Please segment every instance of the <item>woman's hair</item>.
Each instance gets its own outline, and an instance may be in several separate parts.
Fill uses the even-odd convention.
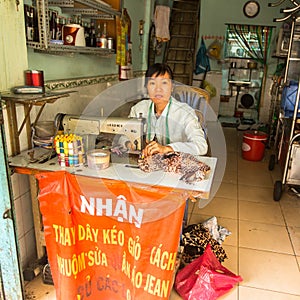
[[[154,64],[148,68],[145,75],[146,79],[146,85],[148,81],[148,78],[153,77],[151,76],[155,75],[155,78],[156,77],[160,75],[169,74],[171,80],[173,80],[173,73],[171,69],[168,65],[161,63],[156,63]]]

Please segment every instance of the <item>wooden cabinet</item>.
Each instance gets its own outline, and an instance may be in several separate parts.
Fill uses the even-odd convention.
[[[55,54],[74,53],[91,54],[105,56],[115,53],[116,39],[116,18],[121,15],[120,8],[120,0],[101,1],[91,0],[36,0],[33,8],[33,12],[29,12],[29,16],[35,20],[30,20],[34,32],[30,38],[28,38],[28,24],[26,24],[27,46],[39,52]],[[86,25],[93,23],[95,30],[95,39],[99,27],[102,31],[106,25],[107,38],[111,37],[113,41],[113,47],[95,47],[78,45],[64,43],[63,39],[57,40],[51,36],[53,25],[53,21],[51,18],[53,11],[64,21],[58,26],[62,27],[69,24],[78,23],[85,36],[89,33]],[[28,17],[28,8],[25,7],[25,21]]]

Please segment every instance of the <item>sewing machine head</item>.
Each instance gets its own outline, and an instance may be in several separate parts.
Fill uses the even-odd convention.
[[[111,147],[118,144],[119,140],[123,142],[128,141],[131,143],[131,150],[138,151],[142,150],[144,146],[145,126],[145,118],[132,118],[110,117],[92,117],[72,115],[58,114],[55,119],[56,127],[64,131],[64,133],[74,133],[83,136],[85,139],[85,143],[86,150],[96,149],[96,141],[101,142],[101,137],[105,137],[105,141],[110,141],[105,134],[109,134],[113,136],[109,144],[105,146]]]

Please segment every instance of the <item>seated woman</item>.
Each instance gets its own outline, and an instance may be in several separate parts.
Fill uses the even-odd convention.
[[[173,73],[168,65],[157,63],[148,68],[146,75],[146,85],[150,100],[142,100],[131,108],[129,117],[139,117],[141,114],[146,120],[146,146],[143,150],[143,155],[147,156],[159,153],[163,154],[174,151],[185,152],[194,155],[206,155],[208,146],[202,129],[198,121],[195,111],[188,104],[180,102],[171,96],[173,87]]]

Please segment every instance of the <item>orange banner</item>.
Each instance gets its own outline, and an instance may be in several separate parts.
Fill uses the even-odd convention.
[[[57,299],[66,300],[103,299],[107,300],[156,299],[168,299],[172,288],[173,278],[185,204],[188,195],[183,191],[167,188],[133,184],[116,180],[110,180],[74,175],[64,171],[39,173],[36,177],[39,182],[40,191],[39,196],[40,207],[43,218],[44,230],[47,252],[56,291]]]

